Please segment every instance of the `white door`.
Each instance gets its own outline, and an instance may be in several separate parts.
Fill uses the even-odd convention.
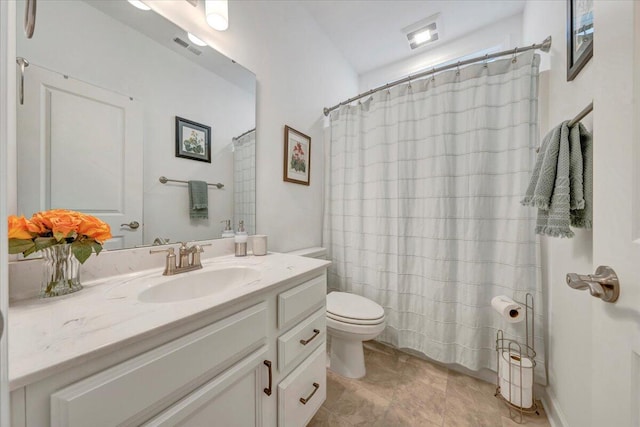
[[[638,127],[634,128],[640,120],[638,105],[634,106],[633,87],[639,83],[640,66],[634,63],[634,52],[640,53],[639,47],[633,40],[640,28],[634,24],[634,12],[639,25],[639,3],[621,2],[593,2],[597,25],[594,40],[594,54],[597,86],[594,95],[594,219],[593,236],[594,242],[593,267],[608,265],[615,270],[620,280],[621,292],[618,301],[612,304],[590,297],[593,315],[591,325],[583,325],[592,330],[592,402],[584,402],[584,409],[592,413],[591,427],[640,427],[640,213],[636,208],[640,207],[640,152]],[[598,32],[597,28],[616,28],[616,31]],[[589,386],[576,381],[575,387]]]
[[[18,165],[18,213],[28,217],[39,210],[62,208],[75,210],[96,216],[110,225],[113,237],[105,246],[108,250],[142,245],[142,208],[143,204],[142,169],[142,112],[139,102],[125,96],[62,75],[31,64],[25,69],[24,84],[24,105],[18,105],[17,117]]]

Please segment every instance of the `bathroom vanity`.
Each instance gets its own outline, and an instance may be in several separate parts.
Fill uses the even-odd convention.
[[[204,269],[174,276],[163,276],[160,268],[101,279],[87,284],[82,292],[54,299],[19,301],[10,308],[10,372],[12,427],[145,425],[152,426],[277,426],[305,426],[326,398],[325,302],[327,261],[281,254],[270,254],[262,257],[239,258],[224,256],[203,261]]]

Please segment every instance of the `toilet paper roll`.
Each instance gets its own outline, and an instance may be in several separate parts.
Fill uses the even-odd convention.
[[[499,358],[499,377],[517,386],[522,386],[526,388],[531,388],[533,385],[533,364],[532,360],[526,357],[522,357],[514,353],[502,352]]]
[[[522,388],[513,384],[510,385],[510,383],[504,379],[500,378],[500,392],[503,397],[511,403],[519,407],[525,408],[529,408],[533,406],[533,392],[532,387],[526,387]]]
[[[502,295],[494,297],[491,301],[491,304],[495,311],[496,311],[505,319],[510,323],[516,323],[520,322],[524,320],[525,308],[521,305],[515,302],[510,298],[506,296]]]

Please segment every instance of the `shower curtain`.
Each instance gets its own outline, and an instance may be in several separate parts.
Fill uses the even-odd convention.
[[[345,107],[331,113],[330,140],[326,147],[324,243],[333,262],[329,272],[329,288],[360,294],[384,306],[388,326],[378,339],[400,348],[412,349],[443,363],[456,363],[473,370],[496,369],[496,332],[503,328],[506,337],[525,342],[525,323],[508,324],[491,307],[491,298],[503,294],[523,302],[527,292],[533,295],[536,309],[534,321],[538,382],[546,382],[543,340],[543,306],[534,213],[519,204],[533,168],[537,138],[537,89],[539,56],[529,53],[489,63],[479,63],[374,94],[368,101]]]
[[[240,220],[244,220],[245,230],[250,234],[255,234],[256,203],[255,184],[255,130],[235,140],[233,149],[234,159],[234,208],[233,229],[237,227]]]

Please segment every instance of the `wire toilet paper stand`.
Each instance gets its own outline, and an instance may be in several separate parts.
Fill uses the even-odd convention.
[[[539,414],[533,385],[534,371],[536,364],[535,358],[536,354],[534,347],[534,297],[528,292],[525,297],[525,303],[517,302],[525,307],[525,344],[512,339],[504,338],[504,330],[498,330],[496,337],[496,356],[497,368],[495,397],[500,398],[509,408],[510,416],[513,420],[513,410],[519,417],[518,423],[523,424],[525,414]],[[531,406],[522,406],[529,401],[523,380],[531,377]],[[506,366],[508,374],[501,372],[501,366]],[[527,370],[531,371],[524,375]]]

